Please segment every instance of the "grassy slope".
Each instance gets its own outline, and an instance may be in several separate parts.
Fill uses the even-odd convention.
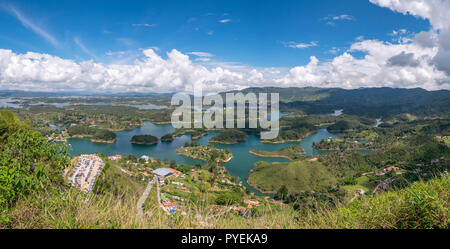
[[[352,203],[347,207],[342,207],[332,211],[326,211],[318,214],[300,218],[301,226],[307,228],[352,228],[365,229],[388,228],[449,228],[448,222],[450,218],[449,205],[449,200],[450,178],[446,177],[441,179],[435,179],[428,182],[417,182],[409,187],[399,191],[385,193],[378,196],[366,197]]]
[[[331,185],[336,183],[336,179],[332,175],[320,162],[295,161],[287,163],[274,164],[263,162],[259,162],[253,172],[249,177],[249,183],[250,183],[260,189],[267,191],[277,191],[283,184],[288,188],[290,192],[297,192],[301,190],[312,190],[317,188]]]
[[[101,173],[97,178],[93,190],[94,193],[99,194],[111,194],[115,196],[138,196],[142,193],[146,186],[147,182],[140,181],[139,177],[135,178],[127,175],[120,171],[115,165],[117,162],[106,160],[105,166]]]
[[[191,206],[186,216],[176,215],[168,216],[158,210],[156,206],[149,204],[147,211],[152,211],[152,217],[136,217],[136,204],[138,197],[124,199],[107,195],[92,195],[87,203],[83,204],[85,199],[77,190],[71,189],[62,193],[44,193],[19,202],[13,213],[13,227],[22,228],[261,228],[362,228],[448,228],[449,214],[449,199],[450,179],[446,177],[441,179],[435,179],[425,183],[418,182],[407,188],[396,192],[383,193],[377,196],[368,196],[355,201],[348,206],[332,210],[324,210],[303,216],[288,206],[279,206],[263,202],[262,216],[247,219],[233,212],[224,213],[219,215],[209,206]],[[197,215],[202,216],[198,221]]]

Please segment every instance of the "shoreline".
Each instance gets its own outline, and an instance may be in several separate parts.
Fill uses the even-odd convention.
[[[154,124],[159,125],[164,125],[171,124],[171,121],[167,121],[155,122],[148,120],[149,121]]]
[[[265,191],[257,187],[251,183],[250,183],[249,179],[251,178],[248,177],[247,181],[246,181],[248,185],[260,192],[260,193],[265,194],[276,194],[276,191]]]
[[[94,138],[90,139],[92,142],[101,143],[111,143],[111,144],[116,142],[117,140],[117,138],[116,138],[112,140],[107,140],[93,139]]]
[[[213,143],[223,144],[228,145],[238,144],[240,142],[230,142],[218,141],[210,139],[208,142]]]
[[[115,143],[117,140],[117,136],[115,139],[111,140],[94,139],[92,135],[74,135],[76,136],[72,136],[64,138],[64,142],[67,142],[67,139],[73,138],[77,138],[88,139],[92,142],[99,143]],[[57,141],[59,140],[54,140]],[[61,140],[60,142],[62,142]]]
[[[150,143],[138,142],[134,142],[130,141],[131,144],[142,145],[154,145],[159,143],[159,139],[157,142]]]
[[[280,144],[292,142],[300,142],[304,139],[302,138],[295,140],[285,140],[277,141],[265,140],[261,140],[261,143],[276,144]]]
[[[204,162],[206,162],[208,161],[203,158],[200,158],[200,157],[188,154],[185,154],[181,152],[179,152],[179,149],[183,149],[184,148],[180,148],[176,150],[176,153],[179,155],[184,156],[186,157],[195,159],[200,160]],[[226,163],[233,159],[233,155],[231,153],[231,156],[225,160],[220,160],[219,163]]]
[[[276,194],[276,191],[266,191],[261,189],[257,187],[253,184],[250,181],[250,177],[253,173],[254,175],[254,169],[258,167],[257,164],[257,162],[254,163],[254,168],[250,170],[249,175],[248,173],[247,181],[246,179],[247,184],[258,191],[263,194]]]
[[[300,142],[305,138],[312,135],[313,134],[318,132],[316,131],[314,132],[309,132],[300,138],[299,139],[289,140],[274,141],[270,140],[260,140],[261,143],[279,144],[280,144],[292,142]]]
[[[250,150],[249,153],[260,157],[271,158],[282,158],[287,159],[291,161],[294,160],[289,157],[290,156],[282,155],[268,155],[260,154],[256,152],[255,152],[252,150]]]

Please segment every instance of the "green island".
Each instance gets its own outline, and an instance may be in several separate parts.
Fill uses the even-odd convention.
[[[117,137],[115,133],[108,130],[94,128],[84,125],[73,125],[67,128],[67,134],[71,137],[87,137],[92,139],[90,140],[94,142],[109,143],[114,143],[117,139]]]
[[[297,145],[293,145],[273,152],[264,151],[255,149],[250,151],[251,154],[262,157],[266,157],[285,158],[291,160],[296,160],[300,159],[304,157],[305,153],[304,149],[301,146]]]
[[[226,129],[220,132],[220,133],[209,140],[209,142],[213,143],[228,144],[235,144],[237,143],[246,141],[248,136],[244,131],[242,131],[235,129]]]
[[[175,139],[174,138],[173,134],[165,134],[165,135],[161,137],[161,141],[164,142],[171,142]]]
[[[310,162],[304,160],[300,161],[296,161],[284,163],[276,163],[258,162],[250,175],[249,174],[248,183],[253,187],[264,193],[276,193],[281,186],[285,186],[288,192],[294,193],[298,193],[303,191],[307,191],[323,189],[331,186],[337,183],[336,179],[326,168],[326,167],[319,162]]]
[[[233,157],[232,153],[227,149],[218,149],[212,146],[191,146],[187,147],[179,148],[176,150],[178,154],[196,159],[199,159],[203,161],[210,162],[229,162]]]
[[[151,145],[156,144],[158,143],[159,139],[156,137],[149,134],[145,135],[135,135],[132,137],[130,142],[133,144]]]
[[[277,144],[291,142],[299,142],[305,137],[309,135],[318,130],[317,126],[316,126],[310,122],[306,121],[296,120],[292,122],[281,122],[280,125],[282,127],[278,135],[275,139],[265,140],[261,140],[262,143],[272,143]]]

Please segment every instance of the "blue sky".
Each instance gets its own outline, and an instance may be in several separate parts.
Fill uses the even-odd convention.
[[[363,87],[394,87],[409,88],[420,87],[431,90],[450,89],[450,50],[446,44],[450,44],[450,0],[320,0],[314,1],[270,0],[191,0],[141,1],[95,0],[59,1],[55,0],[25,1],[0,0],[0,89],[34,89],[54,91],[95,89],[117,91],[189,91],[188,85],[204,83],[210,86],[211,91],[220,91],[245,87],[274,85],[286,87],[292,86],[339,87],[351,89]]]
[[[138,49],[157,46],[162,54],[174,48],[182,52],[201,51],[213,54],[215,60],[237,62],[256,67],[290,67],[307,63],[312,55],[320,59],[329,59],[336,55],[329,51],[346,50],[359,35],[367,39],[378,39],[388,41],[393,38],[388,35],[394,30],[405,29],[413,33],[429,29],[429,21],[393,12],[388,9],[377,6],[368,1],[354,0],[337,1],[333,0],[305,1],[260,1],[254,0],[232,1],[110,1],[41,1],[3,1],[3,9],[0,13],[0,47],[22,53],[29,51],[48,53],[77,61],[91,59],[107,63],[118,59],[119,55],[125,51],[131,56],[140,54]],[[57,42],[52,42],[23,24],[8,8],[13,7],[25,18],[49,34]],[[317,44],[307,48],[293,48],[288,45],[296,43]],[[332,19],[341,16],[345,17],[337,20]]]

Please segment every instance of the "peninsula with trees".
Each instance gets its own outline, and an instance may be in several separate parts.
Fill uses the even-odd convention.
[[[234,129],[226,129],[220,132],[220,133],[209,140],[209,142],[213,143],[228,144],[235,144],[240,142],[244,142],[247,140],[248,136],[245,132],[240,130]]]

